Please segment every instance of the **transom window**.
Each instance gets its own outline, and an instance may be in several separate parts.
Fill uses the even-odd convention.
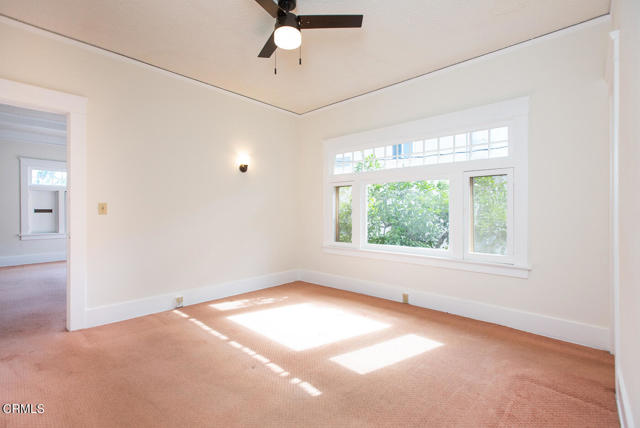
[[[509,145],[509,129],[506,125],[496,128],[479,130],[409,142],[375,147],[335,154],[333,174],[342,174],[359,173],[368,171],[426,165],[442,164],[472,160],[507,157]]]
[[[528,99],[518,99],[371,131],[335,138],[324,143],[327,172],[325,186],[325,247],[328,251],[351,255],[360,255],[489,272],[526,277],[527,221],[527,127]]]
[[[30,184],[33,185],[59,186],[66,187],[67,175],[66,171],[60,171],[40,169],[31,169],[31,180]]]

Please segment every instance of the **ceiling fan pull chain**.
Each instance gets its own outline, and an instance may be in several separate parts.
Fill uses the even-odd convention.
[[[277,51],[275,51],[274,56],[274,75],[277,75]]]
[[[302,64],[301,55],[302,57],[301,52],[301,46],[300,44],[299,51],[299,64],[300,66]]]

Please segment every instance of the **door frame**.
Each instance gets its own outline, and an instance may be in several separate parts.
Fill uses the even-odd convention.
[[[66,327],[69,331],[85,328],[87,263],[86,202],[86,122],[87,98],[0,78],[0,103],[50,112],[65,114],[67,118],[67,143],[66,147],[68,179],[67,196],[67,238]]]

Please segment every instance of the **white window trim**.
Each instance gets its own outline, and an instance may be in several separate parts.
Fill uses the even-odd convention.
[[[528,262],[528,205],[528,97],[516,99],[378,129],[324,140],[324,217],[323,249],[327,253],[371,258],[526,278],[530,269]],[[374,245],[366,243],[366,184],[399,181],[438,180],[450,180],[450,223],[449,250],[441,250]],[[509,126],[509,153],[508,157],[389,169],[347,174],[332,174],[336,154],[376,146],[397,144],[447,135],[453,135],[477,129],[497,128],[503,126]],[[465,225],[469,201],[468,177],[479,175],[490,175],[491,170],[503,174],[509,170],[508,254],[504,256],[481,255],[468,252],[469,225]],[[339,243],[334,241],[334,186],[351,185],[353,202],[352,211],[352,243]]]
[[[513,168],[498,169],[470,171],[464,172],[463,189],[463,210],[465,222],[464,227],[464,259],[477,261],[514,264],[514,228],[513,175]],[[472,229],[471,224],[472,218],[470,214],[472,210],[472,203],[470,179],[474,177],[493,176],[496,175],[503,175],[507,176],[507,255],[498,255],[482,253],[476,253],[471,251],[471,235]]]
[[[19,157],[20,165],[20,206],[21,210],[20,217],[20,232],[19,239],[24,240],[61,239],[67,238],[65,220],[67,214],[62,211],[64,210],[67,186],[41,185],[32,185],[32,170],[38,169],[67,172],[66,162],[31,158],[25,157]],[[29,206],[29,190],[44,190],[57,191],[58,197],[58,205],[60,212],[58,219],[58,233],[31,233],[29,229],[29,214],[33,208]]]

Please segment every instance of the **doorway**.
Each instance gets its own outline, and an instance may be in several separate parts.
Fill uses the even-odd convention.
[[[67,169],[66,164],[67,118],[64,114],[47,112],[0,103],[0,204],[3,214],[0,218],[0,322],[6,333],[25,330],[31,333],[63,330],[65,326],[66,286],[66,223]]]
[[[59,145],[58,149],[41,154],[13,157],[19,164],[20,185],[19,232],[14,234],[21,251],[11,249],[0,241],[4,253],[0,253],[1,274],[18,271],[8,265],[22,265],[36,284],[49,274],[63,283],[65,327],[68,331],[85,328],[86,291],[86,197],[85,193],[86,109],[86,98],[0,78],[0,112],[6,112],[4,138],[10,137],[17,141],[20,136],[39,140],[28,147]],[[31,296],[22,296],[18,304],[28,305]],[[28,293],[28,286],[14,291]],[[50,264],[35,265],[44,261]]]

